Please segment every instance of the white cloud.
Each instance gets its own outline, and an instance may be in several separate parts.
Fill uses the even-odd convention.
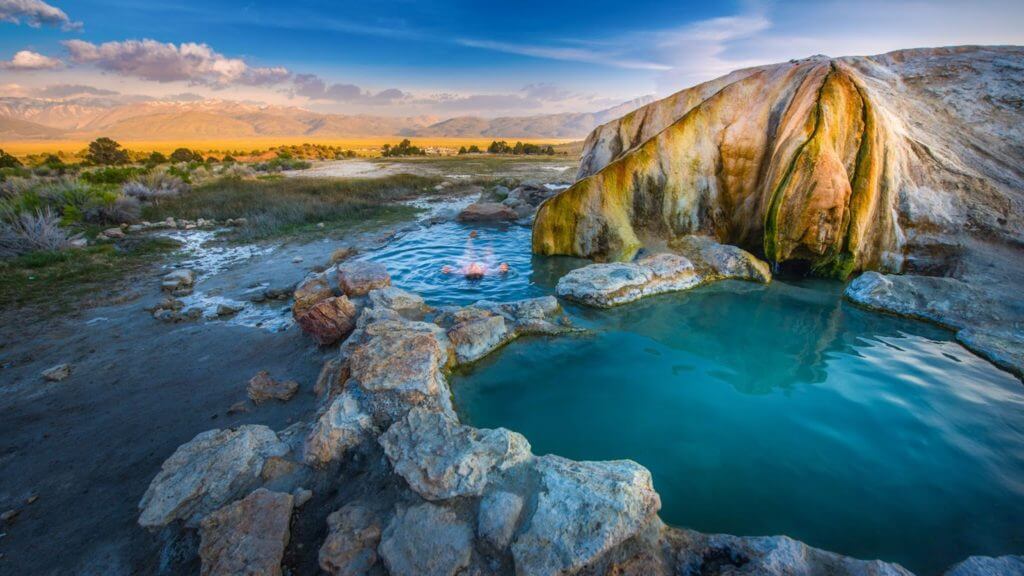
[[[0,21],[19,24],[23,21],[32,27],[49,26],[59,26],[65,30],[79,30],[83,25],[79,22],[73,22],[64,11],[41,0],[0,0]]]
[[[352,84],[337,83],[329,84],[318,76],[311,74],[297,74],[293,79],[294,84],[293,93],[313,100],[380,105],[393,103],[407,98],[409,94],[394,88],[373,92]]]
[[[4,69],[17,71],[51,70],[59,68],[64,64],[58,59],[52,58],[39,53],[27,50],[23,50],[14,54],[10,61],[0,62],[0,66]]]
[[[242,59],[230,58],[216,52],[209,45],[196,43],[183,43],[179,45],[158,42],[150,39],[107,42],[99,45],[79,40],[68,40],[63,43],[69,53],[71,61],[77,64],[91,64],[102,70],[158,82],[171,82],[182,81],[213,86],[241,85],[262,86],[276,84],[286,81],[292,74],[283,67],[260,68],[251,67]]]

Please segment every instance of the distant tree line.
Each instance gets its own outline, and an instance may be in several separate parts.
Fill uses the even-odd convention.
[[[555,151],[552,145],[541,145],[519,142],[518,140],[512,147],[504,140],[500,141],[492,141],[487,148],[487,153],[494,154],[533,155],[555,155]],[[475,144],[467,148],[464,146],[459,149],[459,155],[466,154],[483,153]]]
[[[389,144],[384,144],[381,149],[381,156],[386,157],[417,156],[425,156],[427,151],[412,144],[409,139],[404,139],[398,144],[393,146]]]

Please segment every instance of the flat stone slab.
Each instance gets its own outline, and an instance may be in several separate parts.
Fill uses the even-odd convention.
[[[610,307],[634,301],[647,296],[691,289],[701,284],[705,279],[696,269],[690,259],[674,254],[656,254],[631,263],[609,263],[593,264],[571,271],[560,279],[556,287],[556,292],[559,296],[585,304],[598,307]]]
[[[273,492],[261,488],[242,499],[212,513],[201,522],[201,541],[199,553],[202,561],[201,576],[248,576],[257,574],[265,576],[278,576],[282,574],[281,563],[290,535],[289,523],[293,507],[293,498],[292,494]]]
[[[383,288],[390,285],[390,277],[385,266],[378,263],[366,261],[358,261],[354,262],[345,262],[337,266],[337,276],[340,289],[349,297],[363,296],[376,289]]]

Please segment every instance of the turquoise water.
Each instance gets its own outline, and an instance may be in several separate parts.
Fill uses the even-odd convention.
[[[521,339],[451,379],[461,418],[480,427],[507,427],[525,434],[538,454],[554,453],[577,459],[633,458],[651,470],[667,522],[704,531],[747,535],[786,534],[822,548],[861,557],[896,561],[921,574],[933,574],[971,554],[1024,554],[1024,384],[953,343],[950,333],[924,324],[865,311],[842,301],[840,284],[830,282],[781,280],[767,286],[728,281],[686,293],[653,298],[608,311],[568,307],[577,325],[592,329],[589,336]],[[479,298],[510,299],[549,293],[560,274],[580,262],[528,257],[529,230],[491,231],[494,253],[515,263],[515,276],[474,281],[437,276],[411,262],[392,270],[395,284],[424,293],[434,304],[470,302]],[[425,259],[440,251],[457,252],[455,239],[463,239],[468,230],[455,224],[396,243],[389,266],[401,261],[402,242],[416,242],[404,252]]]

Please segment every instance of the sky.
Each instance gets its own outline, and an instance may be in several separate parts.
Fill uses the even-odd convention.
[[[738,68],[815,55],[871,55],[903,48],[968,44],[1024,44],[1024,0],[925,1],[911,0],[841,2],[828,0],[658,1],[518,1],[394,0],[257,2],[253,0],[45,0],[0,0],[0,96],[51,98],[93,97],[176,100],[223,99],[300,107],[321,112],[399,116],[520,115],[595,111],[646,95],[664,96]]]

